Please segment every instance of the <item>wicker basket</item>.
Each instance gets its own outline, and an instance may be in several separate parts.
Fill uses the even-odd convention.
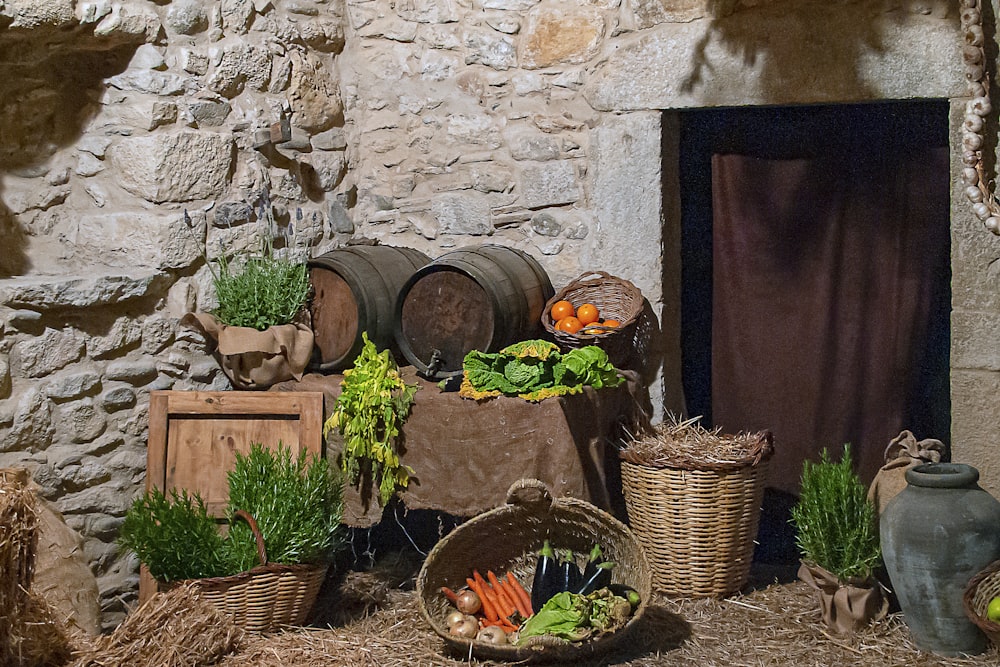
[[[963,594],[963,603],[965,614],[990,640],[994,645],[1000,647],[1000,623],[990,621],[987,617],[987,609],[990,601],[995,597],[1000,595],[1000,559],[992,563],[975,575],[970,580]]]
[[[472,654],[479,658],[506,661],[580,661],[618,646],[634,629],[644,614],[652,591],[651,571],[641,546],[629,528],[606,512],[582,500],[567,498],[554,499],[543,483],[532,479],[517,481],[509,488],[506,504],[467,521],[438,542],[426,559],[419,573],[416,586],[421,613],[454,653],[465,656]],[[600,544],[606,558],[616,563],[613,573],[614,582],[630,586],[640,594],[641,601],[627,625],[616,632],[582,642],[570,642],[550,636],[531,637],[522,645],[496,645],[477,640],[462,639],[449,634],[445,619],[451,608],[440,591],[441,586],[461,589],[475,568],[484,573],[491,569],[498,574],[512,571],[527,588],[531,585],[538,553],[547,538],[556,550],[570,549],[579,554],[587,554],[596,543]]]
[[[622,460],[622,483],[630,525],[644,548],[652,566],[654,587],[667,595],[696,598],[724,597],[740,590],[747,583],[759,521],[768,461],[774,451],[770,433],[764,433],[745,462],[729,464],[689,464],[658,468],[626,460]]]
[[[283,626],[303,625],[314,603],[327,572],[327,565],[289,565],[268,563],[264,542],[255,520],[247,512],[239,511],[233,515],[246,521],[250,526],[256,540],[261,565],[235,575],[157,584],[158,590],[168,590],[184,583],[192,583],[202,599],[209,601],[219,610],[232,616],[236,624],[250,632],[264,633],[276,630]]]
[[[614,362],[620,363],[627,358],[634,343],[636,325],[643,309],[643,297],[639,289],[630,281],[597,271],[583,274],[556,293],[545,305],[541,319],[544,328],[564,350],[593,345],[601,347]],[[597,307],[603,319],[615,319],[621,324],[615,328],[591,325],[584,328],[590,333],[580,332],[573,334],[555,329],[555,323],[550,314],[551,306],[559,300],[567,300],[576,307],[589,302]]]

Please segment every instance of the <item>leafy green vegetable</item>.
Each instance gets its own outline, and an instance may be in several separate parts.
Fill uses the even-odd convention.
[[[463,365],[463,380],[459,395],[477,400],[501,395],[518,396],[526,400],[539,401],[552,396],[580,393],[587,384],[596,388],[617,386],[624,381],[603,350],[595,345],[572,350],[563,356],[555,344],[547,341],[535,339],[512,344],[496,353],[489,353],[473,350],[466,354]]]
[[[560,592],[551,597],[543,606],[520,627],[518,642],[533,636],[550,635],[573,641],[583,640],[591,634],[591,629],[588,624],[590,611],[590,603],[585,596],[569,592]]]
[[[408,415],[418,386],[405,384],[388,350],[378,352],[374,344],[368,339],[367,332],[363,332],[363,348],[351,369],[345,370],[340,393],[330,416],[324,426],[324,435],[328,437],[334,429],[343,436],[344,444],[340,464],[352,485],[359,486],[363,477],[370,475],[371,480],[378,485],[380,504],[386,505],[398,489],[407,487],[412,470],[400,463],[397,445],[401,425]]]
[[[519,642],[533,636],[550,635],[572,641],[580,641],[593,635],[614,632],[627,624],[632,615],[632,606],[628,600],[613,593],[607,588],[601,588],[587,595],[578,594],[566,591],[555,594],[535,614],[525,621],[519,632]]]

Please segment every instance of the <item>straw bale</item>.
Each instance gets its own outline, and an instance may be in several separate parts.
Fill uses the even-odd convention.
[[[166,593],[157,593],[128,616],[112,634],[97,638],[92,645],[80,651],[70,667],[191,667],[214,664],[225,655],[237,650],[244,634],[229,617],[198,596],[197,590],[190,585],[182,585]]]
[[[33,593],[28,593],[17,614],[10,617],[10,621],[7,648],[0,653],[0,664],[4,667],[55,667],[63,665],[70,659],[72,649],[71,641],[63,624],[59,622],[57,613],[43,598]]]
[[[25,635],[32,636],[22,624],[28,612],[29,597],[28,593],[33,573],[37,541],[37,517],[35,509],[35,494],[27,489],[28,476],[26,470],[0,468],[0,608],[3,612],[0,616],[0,665],[12,664],[21,647]]]

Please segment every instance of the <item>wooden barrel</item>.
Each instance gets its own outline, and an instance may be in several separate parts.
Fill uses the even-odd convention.
[[[402,288],[396,306],[395,336],[397,345],[404,358],[422,374],[432,379],[460,374],[465,354],[474,349],[492,353],[512,343],[542,335],[540,317],[545,304],[555,292],[544,269],[527,253],[513,248],[489,244],[458,249],[447,253],[416,271]]]
[[[428,256],[417,250],[403,247],[358,245],[336,249],[308,261],[314,295],[310,309],[315,339],[311,369],[327,372],[339,371],[350,366],[360,352],[363,344],[362,333],[367,331],[369,338],[379,350],[390,349],[400,359],[394,338],[395,305],[400,289],[417,269],[431,261]]]

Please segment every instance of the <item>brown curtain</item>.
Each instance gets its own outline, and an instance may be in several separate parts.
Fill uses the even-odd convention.
[[[773,430],[776,452],[770,475],[770,486],[796,493],[804,459],[816,460],[825,446],[836,459],[843,444],[849,442],[863,480],[870,481],[881,464],[884,447],[907,425],[907,410],[923,360],[929,311],[942,261],[948,262],[948,147],[910,147],[904,155],[874,150],[791,158],[756,157],[738,154],[714,154],[712,160],[713,246],[712,368],[712,411],[714,423],[728,430]]]

